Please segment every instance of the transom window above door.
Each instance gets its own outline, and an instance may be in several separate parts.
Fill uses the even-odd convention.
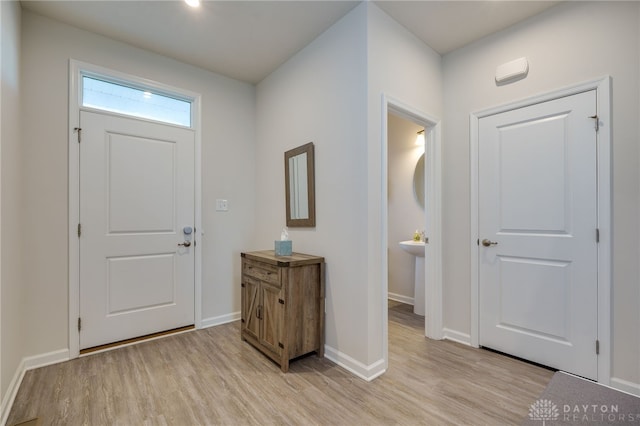
[[[146,88],[138,87],[121,82],[111,81],[107,78],[91,75],[82,74],[82,85],[81,90],[82,98],[81,103],[82,107],[91,108],[165,123],[192,128],[192,101],[188,99],[183,99]]]

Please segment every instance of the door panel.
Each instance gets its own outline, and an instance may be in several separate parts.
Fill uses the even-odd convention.
[[[175,258],[171,253],[161,255],[150,255],[107,258],[107,315],[112,315],[125,313],[140,309],[157,307],[176,303],[176,291]]]
[[[194,324],[194,248],[177,246],[186,240],[182,227],[194,225],[194,166],[195,156],[193,131],[172,126],[104,114],[81,111],[80,121],[83,130],[80,148],[80,219],[82,226],[80,241],[80,313],[82,320],[79,345],[82,349],[188,325]]]
[[[566,314],[570,311],[569,301],[567,297],[571,278],[571,263],[567,262],[534,260],[499,256],[500,310],[500,322],[499,327],[510,328],[516,331],[568,341],[569,337],[568,319]]]
[[[110,132],[107,136],[107,206],[108,216],[107,220],[109,233],[138,232],[175,232],[176,221],[175,216],[176,212],[175,193],[177,180],[176,141],[167,141],[144,137],[135,137]]]
[[[596,114],[595,90],[482,118],[479,124],[479,209],[480,240],[486,239],[498,244],[480,247],[480,345],[593,379],[597,379],[597,357],[594,349],[597,336],[597,254],[596,231],[597,224],[596,133],[592,116]]]
[[[263,307],[262,332],[262,343],[272,351],[279,355],[282,353],[282,348],[279,347],[283,325],[284,315],[284,305],[279,303],[282,293],[280,288],[269,285],[264,282],[262,284],[263,293],[262,294],[263,298],[262,303]]]
[[[245,293],[243,298],[242,317],[245,322],[245,331],[253,336],[254,338],[259,339],[260,329],[260,321],[257,314],[257,309],[260,304],[259,293],[260,283],[251,279],[245,279],[243,288],[242,289]]]
[[[504,232],[526,232],[531,233],[542,232],[567,233],[568,217],[567,205],[568,165],[566,154],[568,141],[564,137],[568,116],[564,111],[550,116],[536,117],[526,121],[509,125],[503,123],[498,132],[498,177],[500,186],[499,197],[500,212],[499,231]],[[539,208],[545,205],[549,208]]]

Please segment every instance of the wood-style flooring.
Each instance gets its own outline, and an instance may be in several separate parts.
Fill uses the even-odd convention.
[[[527,415],[529,407],[545,388],[553,373],[548,370],[488,351],[476,349],[448,341],[432,341],[423,337],[424,319],[411,314],[411,306],[389,302],[389,369],[385,374],[371,382],[364,381],[326,359],[319,359],[314,355],[292,362],[289,373],[283,374],[278,366],[241,339],[238,322],[176,335],[85,357],[27,372],[22,383],[8,420],[8,425],[39,417],[44,425],[411,425],[463,424],[468,425],[519,425]]]

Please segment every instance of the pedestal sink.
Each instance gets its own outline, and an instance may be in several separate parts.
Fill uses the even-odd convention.
[[[425,242],[409,240],[400,242],[399,244],[401,248],[415,257],[415,269],[414,292],[414,313],[421,316],[425,316]]]

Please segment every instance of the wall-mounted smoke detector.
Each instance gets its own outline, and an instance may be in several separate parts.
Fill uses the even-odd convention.
[[[496,70],[495,80],[497,84],[503,84],[514,81],[519,80],[526,77],[528,73],[529,69],[528,61],[526,57],[520,58],[498,66]]]

